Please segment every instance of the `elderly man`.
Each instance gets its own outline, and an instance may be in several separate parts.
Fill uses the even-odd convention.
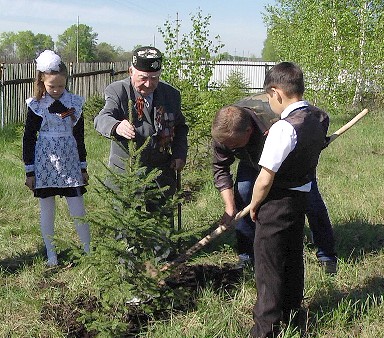
[[[187,138],[188,128],[181,110],[181,97],[179,91],[170,85],[160,80],[162,61],[162,54],[158,49],[148,46],[138,48],[133,52],[132,63],[129,69],[129,75],[126,79],[114,82],[105,88],[105,105],[96,117],[94,123],[96,130],[108,138],[112,138],[109,161],[109,166],[118,171],[124,171],[124,159],[128,157],[127,146],[127,140],[133,139],[139,148],[149,136],[151,140],[141,154],[141,163],[150,170],[156,168],[160,169],[161,173],[157,180],[159,186],[169,186],[167,196],[173,195],[176,189],[176,178],[175,171],[181,171],[186,163],[187,149]],[[132,120],[129,121],[129,100],[133,101]]]

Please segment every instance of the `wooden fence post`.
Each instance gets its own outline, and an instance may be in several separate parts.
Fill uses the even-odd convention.
[[[71,93],[73,90],[73,62],[71,62],[69,63],[68,76],[68,89]]]
[[[4,103],[3,86],[3,75],[4,63],[1,63],[0,66],[0,102],[1,120],[1,129],[5,128],[4,127]]]

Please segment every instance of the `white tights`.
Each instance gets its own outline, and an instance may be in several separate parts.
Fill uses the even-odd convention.
[[[47,253],[48,261],[48,265],[57,265],[57,257],[53,243],[55,211],[55,196],[44,198],[40,198],[40,222],[41,230]],[[83,196],[78,196],[76,197],[66,197],[69,210],[71,217],[74,217],[74,221],[79,238],[83,246],[84,252],[89,253],[90,249],[90,229],[88,224],[83,222],[76,217],[85,217],[85,211]]]

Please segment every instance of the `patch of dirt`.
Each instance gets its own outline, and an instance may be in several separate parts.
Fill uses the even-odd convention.
[[[165,281],[166,285],[173,287],[183,287],[197,290],[208,285],[215,289],[230,288],[234,286],[239,280],[243,271],[232,264],[225,264],[221,267],[214,265],[180,265],[175,270]]]
[[[235,287],[242,275],[242,270],[231,264],[225,264],[221,267],[214,265],[190,265],[180,264],[172,273],[169,277],[165,279],[165,285],[173,289],[180,288],[184,290],[189,294],[192,301],[197,291],[208,286],[216,290],[231,289]],[[52,283],[46,282],[40,286],[44,288],[52,287],[59,288],[63,296],[54,302],[45,303],[41,312],[41,319],[44,321],[54,321],[69,338],[81,337],[82,338],[92,338],[97,336],[97,333],[87,332],[85,327],[78,319],[83,311],[91,312],[99,307],[97,299],[83,296],[70,303],[65,300],[65,285],[52,281]],[[136,312],[134,316],[127,318],[130,328],[125,337],[135,337],[145,325],[148,319],[145,315],[141,315]],[[192,305],[185,302],[185,309],[177,309],[180,310],[187,310]]]
[[[41,319],[44,321],[54,321],[66,335],[66,337],[73,338],[77,337],[86,338],[96,337],[96,334],[93,334],[87,331],[84,325],[78,321],[82,311],[92,311],[97,305],[97,301],[95,298],[85,297],[81,297],[70,303],[66,302],[63,298],[59,299],[54,303],[48,303],[44,304],[41,313]]]

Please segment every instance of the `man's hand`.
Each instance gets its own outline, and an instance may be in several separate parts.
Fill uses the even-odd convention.
[[[122,120],[118,125],[116,129],[116,133],[121,136],[127,139],[134,139],[135,137],[135,129],[133,125],[127,120]]]
[[[230,214],[226,212],[224,213],[222,217],[221,216],[220,224],[224,224],[227,225],[231,223],[232,222],[236,215],[236,211],[235,211],[231,213]]]
[[[171,168],[177,171],[181,171],[184,167],[186,163],[185,162],[184,160],[180,159],[175,159],[173,160],[172,160],[171,164]]]
[[[32,191],[34,190],[35,186],[35,176],[29,176],[31,177],[26,177],[25,185]]]
[[[224,214],[221,219],[221,224],[229,224],[234,218],[236,216],[237,210],[235,203],[234,197],[234,193],[233,188],[229,188],[222,190],[220,193],[224,202],[225,206],[225,210]]]

